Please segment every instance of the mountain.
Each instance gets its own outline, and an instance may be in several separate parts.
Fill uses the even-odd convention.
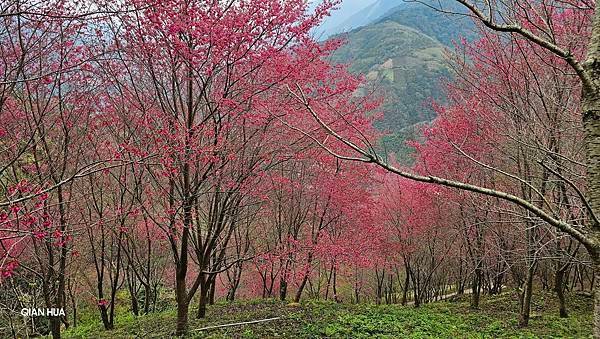
[[[351,72],[365,75],[368,81],[363,91],[374,91],[383,97],[383,119],[377,123],[377,127],[389,133],[382,146],[388,151],[396,152],[400,160],[408,161],[407,154],[411,152],[405,145],[405,140],[412,139],[418,135],[418,127],[434,119],[434,114],[427,104],[430,99],[443,103],[445,99],[441,84],[442,79],[452,76],[443,53],[451,46],[451,41],[463,36],[470,38],[474,37],[471,23],[459,16],[447,16],[420,4],[406,3],[389,10],[381,17],[368,24],[338,35],[346,39],[347,43],[338,49],[332,57],[334,62],[347,63]],[[371,6],[382,4],[388,0],[381,0]]]
[[[441,78],[450,76],[443,55],[445,46],[435,39],[409,27],[387,20],[352,31],[346,35],[347,41],[333,56],[333,62],[349,63],[351,72],[365,74],[368,81],[365,91],[373,91],[383,96],[383,120],[377,122],[377,127],[391,133],[385,140],[385,147],[392,151],[401,152],[404,142],[398,135],[413,135],[412,127],[416,124],[433,119],[433,112],[423,104],[430,99],[442,101],[443,97],[439,84]]]
[[[347,21],[356,14],[378,1],[379,0],[343,0],[342,3],[337,10],[333,11],[329,17],[325,18],[322,24],[314,30],[315,36],[320,39],[325,39],[332,35],[343,32],[343,30],[339,30],[339,27],[344,25],[342,24]],[[311,8],[313,9],[322,1],[317,0],[310,3]],[[395,2],[400,0],[391,0]],[[357,25],[352,27],[358,27]]]
[[[391,21],[413,28],[436,39],[446,45],[452,47],[452,41],[462,37],[470,40],[476,37],[472,20],[463,15],[452,15],[436,11],[420,3],[406,3],[393,8],[372,22],[374,25],[380,22]],[[436,1],[435,6],[442,6],[444,11],[465,14],[467,10],[455,1]]]
[[[396,0],[379,0],[359,10],[355,13],[347,18],[330,31],[334,34],[342,33],[353,29],[367,25],[371,23],[385,15],[392,9],[399,6],[402,1]]]
[[[318,37],[323,38],[342,33],[382,20],[392,20],[407,26],[416,28],[422,32],[437,38],[440,42],[447,43],[456,36],[452,28],[458,26],[471,26],[471,22],[465,16],[450,15],[435,11],[424,4],[429,2],[432,7],[442,7],[444,11],[466,14],[466,10],[454,0],[424,0],[420,2],[405,2],[401,0],[344,0],[338,10],[333,11],[331,16],[325,19],[316,31]],[[313,2],[313,8],[319,2]],[[436,22],[430,25],[432,19]],[[463,32],[462,27],[458,32]]]
[[[438,41],[412,28],[401,25],[393,21],[384,21],[377,24],[365,26],[348,34],[347,43],[338,50],[333,56],[333,62],[350,62],[349,71],[366,75],[370,89],[378,89],[383,90],[385,98],[384,108],[385,118],[379,127],[388,129],[397,130],[420,121],[432,119],[431,113],[422,111],[422,102],[431,97],[439,99],[439,89],[438,82],[440,78],[449,74],[443,56],[444,46]],[[423,114],[415,113],[419,111]]]

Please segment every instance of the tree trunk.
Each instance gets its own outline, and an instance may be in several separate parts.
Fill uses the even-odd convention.
[[[564,291],[565,290],[564,281],[564,275],[568,268],[568,264],[558,269],[555,275],[555,280],[554,289],[556,293],[559,300],[559,313],[561,318],[568,318],[568,313],[566,307],[566,303]]]
[[[482,279],[483,273],[479,263],[478,263],[473,276],[472,288],[471,305],[470,305],[472,309],[479,309],[481,291]]]
[[[228,291],[227,294],[226,299],[228,302],[232,302],[235,301],[236,288],[235,286],[231,286]]]
[[[214,305],[216,296],[216,279],[210,279],[209,299],[209,303],[210,305]]]
[[[294,302],[298,303],[300,301],[303,290],[308,280],[308,274],[305,274],[301,283],[298,289],[294,298]]]
[[[408,270],[405,272],[405,276],[404,285],[401,303],[403,306],[406,305],[407,301],[407,295],[409,290],[410,278]]]
[[[189,304],[184,302],[182,302],[177,304],[177,311],[176,336],[182,336],[187,332],[188,318]]]
[[[519,317],[519,321],[518,326],[522,328],[527,327],[530,317],[531,302],[533,285],[533,277],[535,270],[535,264],[528,268],[527,275],[525,281],[523,290],[521,296],[521,305]]]
[[[152,297],[152,294],[150,284],[144,284],[144,314],[148,314],[150,309],[150,301]]]
[[[101,317],[105,330],[110,330],[112,329],[112,325],[109,319],[107,307],[104,305],[100,305],[100,309]]]
[[[340,303],[341,301],[338,296],[337,285],[337,268],[334,267],[333,272],[333,287],[332,285],[333,293],[333,298],[335,302]]]
[[[73,282],[70,278],[67,285],[68,287],[69,295],[72,307],[73,323],[73,327],[77,327],[77,303],[74,292],[73,291]]]
[[[155,283],[154,287],[152,291],[152,299],[153,311],[156,311],[156,306],[158,299],[159,293],[158,286],[159,288],[158,283]]]
[[[50,325],[52,337],[54,339],[59,339],[61,338],[60,325],[61,324],[60,319],[59,317],[51,317],[49,318],[50,322]]]
[[[134,291],[132,295],[131,293],[131,301],[132,313],[136,316],[140,315],[139,314],[139,305],[137,296]]]
[[[600,217],[600,6],[596,6],[592,24],[592,30],[586,58],[583,64],[584,77],[582,95],[582,115],[584,128],[587,170],[587,181],[586,196],[592,211],[596,217]],[[593,291],[595,300],[594,313],[594,338],[600,338],[600,225],[592,219],[590,221],[592,231],[589,237],[594,241],[591,247],[588,243],[587,249],[593,259],[594,279]],[[587,83],[585,80],[587,75]]]
[[[280,300],[283,301],[286,299],[287,295],[287,281],[282,277],[280,280]]]
[[[66,261],[67,253],[67,245],[60,246],[59,257],[59,267],[56,281],[58,284],[58,290],[57,288],[53,308],[64,308],[65,284]],[[59,209],[60,229],[62,233],[66,232],[66,226],[65,207],[63,195],[63,189],[60,185],[57,190]],[[50,322],[51,332],[54,339],[59,339],[61,336],[60,330],[61,330],[61,317],[50,317]]]
[[[334,265],[332,262],[331,269],[327,272],[329,273],[328,276],[327,281],[324,298],[326,300],[328,300],[331,283],[332,276],[333,276]]]
[[[208,279],[202,281],[200,287],[199,303],[197,315],[197,319],[201,319],[206,317],[207,304],[209,303],[210,284],[210,280]]]
[[[594,273],[596,278],[594,288],[594,311],[593,330],[593,334],[596,339],[600,338],[600,259],[596,255],[595,259],[593,256],[593,263]]]
[[[420,307],[421,303],[421,296],[418,289],[418,285],[413,281],[413,289],[414,303],[414,307]]]
[[[177,315],[176,332],[176,336],[183,336],[187,331],[188,320],[189,304],[187,297],[185,282],[185,274],[183,277],[178,274],[176,278],[176,289]]]
[[[134,276],[130,273],[131,271],[131,267],[129,262],[126,270],[130,272],[126,272],[126,280],[131,300],[131,310],[134,315],[137,316],[139,315],[139,302],[137,294],[137,285],[135,276]]]
[[[226,298],[227,302],[233,302],[235,299],[236,292],[240,283],[242,269],[243,268],[239,267],[235,269],[233,281],[230,282],[230,286],[227,293]],[[265,285],[263,280],[263,297],[264,299],[265,291]]]

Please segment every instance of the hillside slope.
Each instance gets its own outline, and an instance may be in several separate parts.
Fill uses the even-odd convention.
[[[188,337],[199,338],[323,338],[485,338],[537,338],[542,337],[565,338],[586,338],[592,335],[592,298],[572,294],[567,298],[570,318],[559,318],[557,300],[553,294],[540,292],[533,296],[533,316],[527,329],[517,328],[518,295],[512,291],[498,296],[483,296],[480,310],[469,309],[468,297],[449,302],[438,302],[424,305],[418,308],[396,305],[347,304],[319,301],[308,301],[301,304],[288,304],[273,300],[260,300],[230,303],[219,303],[209,307],[207,318],[201,320],[190,318],[190,332]],[[167,338],[172,336],[176,321],[174,309],[135,317],[124,308],[120,308],[117,316],[115,329],[111,331],[103,330],[97,315],[87,317],[76,327],[65,331],[64,338]],[[252,324],[199,330],[206,327],[273,318],[279,319]]]
[[[386,20],[375,24],[366,26],[350,32],[347,36],[347,44],[343,46],[335,53],[333,58],[335,62],[349,63],[351,72],[365,74],[369,82],[370,87],[381,90],[385,98],[384,103],[385,119],[378,125],[382,128],[397,131],[418,122],[432,119],[432,113],[423,106],[423,102],[430,98],[441,99],[441,94],[439,88],[439,80],[443,77],[449,75],[443,56],[444,47],[440,42],[409,27],[401,25],[393,21]]]
[[[385,151],[395,152],[402,161],[409,162],[410,149],[406,148],[405,141],[414,138],[418,133],[419,126],[432,120],[435,116],[429,107],[429,101],[445,102],[441,82],[451,76],[445,57],[445,50],[449,49],[452,42],[460,37],[473,38],[473,26],[471,22],[459,16],[449,16],[435,11],[421,4],[412,4],[406,3],[390,10],[382,17],[374,22],[337,36],[346,39],[347,43],[334,54],[332,61],[349,64],[352,72],[366,75],[368,84],[364,91],[374,91],[384,98],[383,108],[384,118],[376,126],[390,133],[383,140]],[[458,11],[456,6],[447,8]],[[372,5],[382,4],[383,0]]]
[[[448,47],[453,47],[453,40],[457,40],[460,38],[472,39],[476,37],[474,24],[470,19],[464,16],[448,14],[436,11],[420,3],[407,3],[395,7],[391,9],[377,20],[373,21],[373,25],[383,21],[393,21],[399,24],[413,28],[437,40]],[[446,11],[456,13],[466,13],[466,10],[459,4],[454,1],[441,1],[442,8]],[[440,6],[437,2],[433,5],[437,7]]]

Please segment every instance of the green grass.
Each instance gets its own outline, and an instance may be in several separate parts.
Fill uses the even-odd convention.
[[[210,307],[206,319],[195,320],[195,308],[190,309],[189,338],[316,338],[320,337],[341,338],[555,338],[587,338],[591,336],[591,298],[574,294],[568,296],[570,317],[566,319],[559,318],[556,301],[552,294],[542,293],[535,294],[530,326],[524,330],[517,327],[517,313],[518,305],[515,293],[506,293],[499,296],[483,297],[480,310],[469,309],[468,296],[453,301],[428,304],[418,308],[395,305],[381,305],[365,304],[355,305],[318,301],[306,301],[299,305],[291,305],[273,300],[255,300],[231,303],[219,303]],[[175,310],[171,309],[158,313],[135,317],[123,307],[118,310],[115,330],[103,331],[98,318],[87,317],[81,325],[64,333],[65,338],[167,338],[172,336],[175,326]],[[282,319],[263,323],[200,331],[195,330],[207,326],[269,318],[278,316]]]

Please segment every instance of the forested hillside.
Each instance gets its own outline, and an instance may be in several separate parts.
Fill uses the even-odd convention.
[[[410,149],[405,142],[418,136],[422,124],[430,121],[436,116],[430,104],[434,101],[442,103],[446,101],[442,83],[452,77],[445,52],[453,47],[452,43],[462,38],[471,39],[476,35],[472,22],[461,16],[445,15],[423,5],[408,3],[391,6],[389,0],[384,4],[379,1],[364,10],[371,11],[372,7],[387,9],[380,12],[365,26],[357,28],[336,37],[344,39],[346,43],[335,52],[332,61],[339,63],[348,63],[353,74],[365,74],[368,82],[364,90],[383,97],[383,119],[375,125],[389,134],[383,140],[383,146],[386,150],[398,153],[401,159],[409,160]],[[444,2],[449,11],[461,9],[450,2]],[[362,16],[362,24],[370,16]],[[354,16],[361,17],[362,11]]]

